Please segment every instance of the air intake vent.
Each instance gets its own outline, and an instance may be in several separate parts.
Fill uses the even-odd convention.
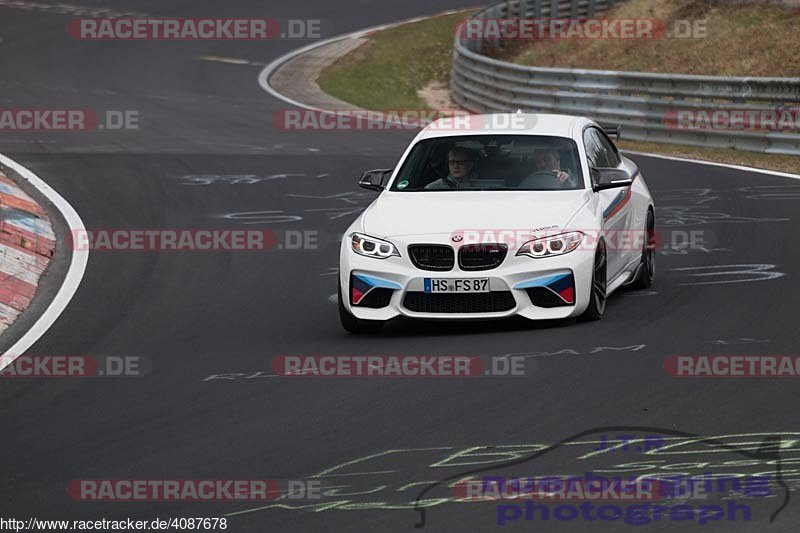
[[[469,294],[455,293],[441,293],[407,292],[403,304],[405,308],[412,312],[429,313],[492,313],[509,311],[517,305],[511,291],[493,291],[495,292]]]

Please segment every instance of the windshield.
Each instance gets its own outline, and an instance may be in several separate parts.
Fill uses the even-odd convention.
[[[457,190],[565,190],[583,188],[583,181],[576,142],[570,139],[559,137],[524,135],[477,135],[471,136],[443,137],[425,140],[415,145],[392,183],[390,190],[399,192]]]

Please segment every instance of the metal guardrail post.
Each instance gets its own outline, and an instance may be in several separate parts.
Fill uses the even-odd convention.
[[[493,6],[490,12],[490,19],[496,19],[500,18],[499,15],[500,10],[498,6],[500,4],[495,4],[497,5]],[[498,38],[493,38],[488,41],[493,49],[497,49],[499,42]]]

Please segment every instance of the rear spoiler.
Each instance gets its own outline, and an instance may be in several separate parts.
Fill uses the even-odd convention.
[[[616,126],[603,126],[603,131],[609,136],[617,139],[621,139],[621,132],[622,128],[621,124]]]

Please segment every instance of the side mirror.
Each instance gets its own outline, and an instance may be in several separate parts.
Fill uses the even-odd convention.
[[[628,172],[624,170],[616,168],[592,168],[593,186],[594,191],[625,187],[631,186],[633,182],[632,178]]]
[[[384,189],[389,177],[393,171],[393,169],[375,169],[366,171],[362,174],[358,182],[358,185],[363,188],[380,192]]]

